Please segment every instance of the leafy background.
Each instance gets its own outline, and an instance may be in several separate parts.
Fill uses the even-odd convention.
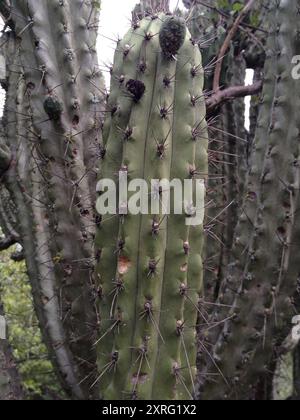
[[[9,339],[14,351],[14,356],[22,378],[22,383],[28,399],[58,399],[63,397],[62,391],[59,387],[56,380],[51,363],[48,358],[47,352],[42,340],[40,331],[36,317],[34,313],[31,292],[31,287],[29,283],[24,262],[15,262],[10,259],[10,252],[2,252],[0,255],[0,295],[3,302],[9,329]]]

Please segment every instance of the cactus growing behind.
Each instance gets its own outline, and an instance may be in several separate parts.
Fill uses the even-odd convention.
[[[246,132],[244,125],[245,104],[243,98],[234,101],[225,103],[220,109],[214,111],[213,115],[207,120],[210,121],[209,140],[209,175],[207,201],[208,201],[205,228],[206,235],[205,254],[205,300],[214,301],[217,295],[224,268],[227,266],[232,246],[233,238],[243,197],[243,188],[248,167],[247,156],[248,148]],[[227,73],[226,86],[235,85],[239,86],[244,84],[245,74],[245,67],[243,57],[232,55],[228,61],[231,71]]]
[[[44,338],[64,388],[75,398],[90,398],[90,387],[95,371],[95,352],[93,348],[97,326],[95,305],[96,292],[93,281],[95,218],[96,163],[99,156],[103,95],[103,81],[98,65],[95,49],[100,1],[61,1],[41,2],[12,0],[11,4],[13,24],[11,32],[4,35],[10,38],[1,44],[2,50],[6,51],[8,85],[3,123],[6,143],[11,153],[9,166],[3,175],[4,182],[18,211],[18,228],[26,259],[30,279],[32,283],[36,309]]]
[[[210,0],[205,3],[208,7],[193,1],[184,1],[185,6],[188,8],[187,18],[187,24],[194,41],[198,43],[202,56],[203,65],[205,69],[205,78],[204,87],[207,92],[211,92],[212,88],[213,80],[214,66],[216,62],[218,53],[226,37],[226,31],[223,26],[224,22],[217,13],[210,8],[210,6],[214,7],[214,0]],[[231,59],[231,52],[224,58],[224,62],[221,80],[222,87],[226,81],[226,72],[228,68],[228,63]]]
[[[147,15],[151,16],[160,12],[168,12],[169,10],[169,6],[170,0],[141,0],[136,6],[133,12],[133,20],[140,19],[141,19]]]
[[[247,168],[247,154],[248,150],[244,120],[245,109],[244,98],[240,98],[232,102],[228,102],[217,108],[208,111],[207,119],[210,124],[209,159],[209,175],[207,201],[208,202],[205,229],[206,234],[205,253],[205,301],[214,301],[217,295],[223,270],[226,266],[231,249],[234,232],[238,218],[238,213],[243,195],[243,189]],[[189,9],[188,15],[188,25],[195,41],[198,42],[202,54],[205,73],[205,92],[208,98],[213,94],[213,86],[214,72],[218,59],[218,55],[227,35],[226,26],[231,24],[232,16],[228,15],[224,5],[221,13],[217,12],[214,1],[200,3],[191,1],[185,3]],[[220,85],[224,90],[230,86],[243,86],[245,81],[246,69],[240,45],[244,38],[238,33],[230,44],[230,49],[223,59]],[[210,306],[209,310],[214,307]]]
[[[298,105],[300,96],[299,83],[291,77],[291,69],[292,57],[299,52],[299,21],[296,16],[300,1],[273,1],[270,14],[271,30],[268,44],[263,97],[256,136],[252,165],[247,184],[247,193],[235,238],[232,260],[222,286],[218,302],[220,306],[215,310],[211,320],[216,326],[208,336],[209,342],[215,343],[211,352],[212,358],[203,357],[200,373],[200,381],[203,385],[201,397],[205,399],[243,399],[255,394],[256,380],[270,360],[270,350],[278,337],[276,333],[293,317],[292,297],[296,289],[298,274],[298,266],[293,245],[299,243],[299,219],[297,209],[299,205],[299,142],[300,122],[298,114],[293,113],[290,98],[293,97]],[[220,380],[213,383],[208,380],[206,375],[217,371],[220,375]],[[225,311],[222,305],[230,305],[231,311]]]
[[[234,235],[241,207],[243,202],[244,190],[248,168],[248,145],[246,131],[244,126],[245,122],[245,105],[244,98],[239,98],[234,101],[226,103],[221,111],[221,115],[224,121],[224,132],[222,138],[224,142],[223,148],[224,174],[224,185],[225,198],[224,207],[228,209],[225,212],[224,229],[222,241],[224,243],[223,258],[223,269],[228,264],[233,243]],[[245,62],[241,54],[233,55],[230,65],[231,71],[227,73],[228,80],[226,84],[240,86],[245,84],[246,70]],[[216,136],[220,139],[222,137]]]
[[[107,215],[102,217],[96,244],[98,263],[97,273],[102,296],[100,301],[101,327],[98,355],[98,363],[102,395],[105,399],[135,398],[142,399],[191,399],[194,392],[196,350],[195,343],[195,329],[197,321],[197,303],[202,287],[202,260],[203,226],[186,226],[185,215],[174,215],[173,204],[170,217],[164,216],[161,210],[159,215]],[[104,129],[103,160],[101,166],[101,179],[106,178],[117,181],[119,171],[126,173],[129,179],[145,179],[149,186],[152,179],[205,179],[207,172],[207,139],[204,98],[202,93],[203,73],[199,49],[193,43],[182,19],[161,15],[143,19],[128,32],[118,46],[112,76],[111,94],[108,105],[109,114]],[[179,27],[179,37],[186,32],[183,45],[171,55],[164,48],[165,44],[164,33],[174,26]],[[135,97],[132,87],[145,86],[144,95]],[[158,188],[156,199],[159,204],[161,192]],[[126,199],[121,207],[128,204]],[[174,197],[171,191],[171,203]]]
[[[224,188],[225,182],[224,173],[225,167],[221,164],[224,160],[224,153],[226,145],[223,141],[224,124],[225,120],[220,114],[220,110],[215,110],[211,115],[207,115],[208,124],[212,120],[216,131],[210,133],[209,140],[209,166],[208,170],[207,207],[205,230],[206,238],[205,246],[204,275],[205,280],[204,285],[204,293],[206,301],[214,301],[214,296],[218,283],[221,272],[223,249],[222,237],[224,229],[223,220],[225,217],[225,193]],[[215,14],[211,9],[192,1],[184,1],[184,5],[189,9],[187,15],[187,24],[194,41],[198,44],[202,55],[203,66],[205,71],[204,76],[204,91],[207,96],[212,92],[213,71],[216,58],[219,50],[225,38],[226,33]],[[213,2],[208,0],[207,4],[210,6]],[[222,86],[225,80],[222,76]],[[229,54],[231,60],[233,54]],[[222,74],[226,76],[225,70]]]

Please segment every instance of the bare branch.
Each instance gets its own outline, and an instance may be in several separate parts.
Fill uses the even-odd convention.
[[[6,237],[2,239],[0,239],[0,251],[3,251],[8,249],[12,246],[16,244],[16,242],[15,238],[11,237]]]
[[[261,92],[263,84],[261,80],[251,85],[247,86],[233,86],[223,90],[219,90],[208,98],[206,100],[206,107],[208,112],[212,111],[217,107],[228,101],[243,97],[250,96],[257,94]]]

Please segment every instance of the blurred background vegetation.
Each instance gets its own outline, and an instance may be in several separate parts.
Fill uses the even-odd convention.
[[[10,259],[11,251],[7,252],[0,252],[0,295],[3,302],[9,329],[9,339],[13,349],[16,363],[21,376],[22,382],[27,399],[66,399],[58,384],[50,361],[45,347],[43,343],[40,331],[33,307],[31,289],[28,279],[24,262],[16,262]]]

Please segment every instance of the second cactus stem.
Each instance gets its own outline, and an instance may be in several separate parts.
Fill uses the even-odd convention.
[[[276,344],[283,341],[280,336],[292,318],[295,311],[293,295],[296,289],[299,276],[299,261],[297,253],[300,235],[299,214],[299,182],[300,178],[299,163],[299,144],[300,122],[299,115],[292,111],[293,106],[299,107],[299,83],[291,77],[292,67],[292,60],[299,50],[299,37],[300,29],[297,14],[300,4],[299,0],[274,0],[269,10],[270,33],[268,38],[262,98],[253,150],[251,167],[247,179],[243,209],[237,226],[231,259],[210,321],[214,328],[204,328],[200,343],[204,350],[199,365],[200,397],[204,400],[238,400],[253,399],[257,391],[258,380],[263,376],[267,376],[272,355],[276,353]],[[230,307],[230,311],[223,308]]]
[[[203,226],[188,226],[186,222],[187,214],[174,215],[174,193],[171,188],[171,209],[169,217],[160,207],[160,214],[121,215],[122,206],[126,208],[130,200],[135,200],[134,193],[130,192],[120,206],[118,216],[107,215],[102,217],[96,244],[98,263],[97,271],[100,291],[101,330],[98,354],[99,380],[103,399],[107,400],[118,399],[192,399],[194,395],[194,385],[196,370],[196,327],[198,314],[197,305],[202,289],[202,260]],[[191,40],[183,20],[172,16],[162,14],[146,18],[135,24],[118,44],[112,71],[112,83],[104,132],[104,142],[102,152],[101,179],[110,179],[118,183],[119,172],[128,176],[128,182],[137,179],[144,179],[149,186],[152,180],[172,180],[205,179],[207,174],[207,129],[205,119],[205,106],[203,92],[203,70],[199,48]],[[159,204],[161,200],[162,189],[158,187],[156,197],[150,197]],[[184,203],[179,203],[187,210]]]

